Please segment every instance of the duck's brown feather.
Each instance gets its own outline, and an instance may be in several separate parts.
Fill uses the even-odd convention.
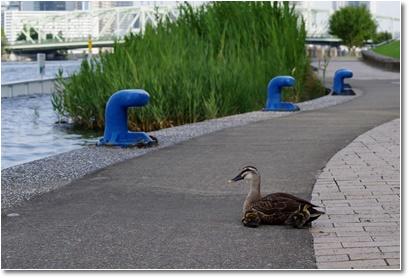
[[[317,206],[305,200],[289,194],[285,193],[274,193],[268,195],[257,201],[251,203],[251,209],[259,212],[260,217],[262,222],[268,224],[283,224],[287,220],[289,216],[300,208],[300,205],[308,205],[312,209]]]
[[[290,194],[281,192],[276,192],[278,193],[273,193],[265,196],[264,198],[270,198],[281,197],[291,199],[300,203],[301,204],[307,204],[311,206],[312,207],[318,207],[318,206],[313,204],[308,201]]]

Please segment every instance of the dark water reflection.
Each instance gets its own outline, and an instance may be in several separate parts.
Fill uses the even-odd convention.
[[[50,96],[25,97],[21,97],[2,99],[1,114],[1,145],[2,149],[1,154],[1,169],[46,157],[52,155],[79,148],[87,144],[95,144],[97,137],[102,134],[90,133],[85,133],[54,124],[58,119],[52,107]]]

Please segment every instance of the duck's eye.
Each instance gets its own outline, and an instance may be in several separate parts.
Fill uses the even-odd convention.
[[[251,172],[244,172],[246,173],[242,173],[244,174],[242,175],[244,179],[252,179],[253,175]]]

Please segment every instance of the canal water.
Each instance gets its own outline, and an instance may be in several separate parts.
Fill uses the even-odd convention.
[[[97,138],[102,134],[90,133],[84,133],[69,127],[55,124],[58,118],[52,107],[50,94],[41,96],[24,97],[6,98],[2,98],[1,103],[1,169],[50,156],[56,154],[76,149],[88,144],[96,144]],[[37,67],[36,62],[22,63],[2,63],[2,83],[7,82],[34,79],[38,78]],[[59,68],[63,68],[68,74],[78,70],[81,61],[53,61],[47,62],[46,69],[46,77],[53,77]]]
[[[96,144],[97,138],[102,134],[80,132],[64,125],[54,124],[59,119],[52,108],[51,100],[49,95],[32,97],[21,97],[2,99],[1,104],[1,169],[39,159],[56,154],[76,149],[88,144]]]

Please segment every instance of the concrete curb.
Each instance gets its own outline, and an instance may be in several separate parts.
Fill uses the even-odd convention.
[[[387,70],[396,72],[400,72],[400,60],[398,59],[393,58],[380,55],[372,51],[369,50],[365,50],[361,52],[363,61],[364,61],[371,65]]]
[[[396,119],[375,128],[361,135],[346,147],[337,153],[328,163],[317,179],[312,194],[312,202],[324,207],[327,214],[314,222],[311,230],[314,240],[314,248],[318,269],[400,269],[400,126],[400,119]]]

